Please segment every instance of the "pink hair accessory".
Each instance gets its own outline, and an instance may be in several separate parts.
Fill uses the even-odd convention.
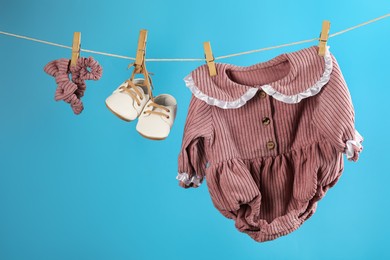
[[[63,58],[49,62],[44,68],[44,71],[48,74],[54,77],[57,85],[55,96],[56,101],[62,100],[70,104],[72,109],[75,114],[80,114],[84,108],[81,99],[86,89],[85,80],[99,80],[102,75],[102,68],[98,62],[91,57],[87,58],[79,57],[75,66],[69,66],[71,60]],[[70,81],[69,74],[71,74],[71,79]]]

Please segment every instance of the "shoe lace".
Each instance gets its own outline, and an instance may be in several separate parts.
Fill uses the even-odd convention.
[[[164,110],[169,113],[170,111],[171,110],[167,108],[162,105],[160,105],[154,102],[150,102],[146,107],[152,107],[159,108],[163,110]],[[155,114],[166,117],[168,120],[170,117],[170,116],[162,112],[153,110],[146,110],[142,113],[146,114],[147,113],[151,114]]]
[[[136,102],[139,107],[140,105],[140,100],[143,100],[143,98],[142,94],[138,88],[136,87],[139,86],[143,86],[143,84],[141,83],[135,83],[130,80],[126,80],[127,86],[122,86],[121,85],[120,90],[126,93],[132,97]]]

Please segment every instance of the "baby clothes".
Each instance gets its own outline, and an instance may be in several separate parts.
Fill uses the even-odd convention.
[[[202,65],[191,72],[185,79],[186,84],[192,93],[185,125],[181,149],[178,158],[178,183],[184,188],[199,187],[205,178],[212,202],[216,209],[226,217],[235,221],[235,228],[259,242],[272,240],[296,230],[303,222],[312,216],[316,209],[318,201],[323,198],[329,188],[336,184],[343,171],[343,152],[351,160],[356,161],[362,148],[363,139],[355,129],[354,122],[354,109],[348,88],[335,58],[328,48],[324,57],[319,56],[317,45],[293,52],[282,54],[268,61],[245,67],[222,63],[215,63],[218,75],[210,78],[207,65]]]

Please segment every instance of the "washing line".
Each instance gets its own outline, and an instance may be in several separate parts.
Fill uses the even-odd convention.
[[[295,42],[284,44],[253,50],[242,52],[221,56],[215,57],[215,60],[220,60],[232,57],[245,55],[253,53],[291,46],[312,42],[319,40],[319,36],[311,39],[303,40]],[[0,31],[0,34],[27,40],[41,43],[54,46],[68,49],[72,49],[72,47],[56,43],[34,38],[2,31]],[[329,34],[329,38],[331,38],[345,33],[359,28],[378,21],[386,18],[390,17],[390,13],[384,15],[362,23],[356,25],[334,33],[333,34]],[[146,58],[145,61],[150,62],[184,62],[205,61],[205,58]],[[106,56],[124,59],[131,60],[135,60],[135,58],[127,56],[114,54],[103,52],[91,50],[81,48],[80,52],[91,53]]]

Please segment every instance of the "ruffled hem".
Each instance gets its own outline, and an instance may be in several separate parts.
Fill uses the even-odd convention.
[[[323,74],[319,80],[311,87],[300,93],[293,95],[286,95],[281,93],[277,91],[270,85],[265,85],[261,87],[267,94],[278,100],[282,102],[291,104],[295,103],[299,103],[302,99],[310,97],[315,95],[319,93],[324,85],[328,83],[333,68],[333,64],[329,49],[330,46],[327,46],[326,52],[324,56],[325,64],[325,68]]]
[[[198,187],[200,186],[203,179],[201,176],[196,176],[189,177],[189,174],[185,172],[181,173],[178,173],[178,176],[177,174],[176,179],[182,182],[187,186],[190,186],[192,184],[196,185]]]
[[[358,160],[360,153],[363,149],[362,143],[364,139],[356,129],[355,131],[355,139],[353,140],[348,140],[346,143],[346,151],[345,149],[346,156],[348,160],[356,162]]]
[[[207,103],[207,104],[216,106],[221,108],[226,109],[238,108],[242,106],[255,95],[258,90],[257,88],[251,88],[246,91],[241,97],[233,101],[225,101],[214,98],[207,95],[200,91],[200,90],[195,84],[191,75],[191,73],[184,78],[186,85],[194,95],[197,98]]]

